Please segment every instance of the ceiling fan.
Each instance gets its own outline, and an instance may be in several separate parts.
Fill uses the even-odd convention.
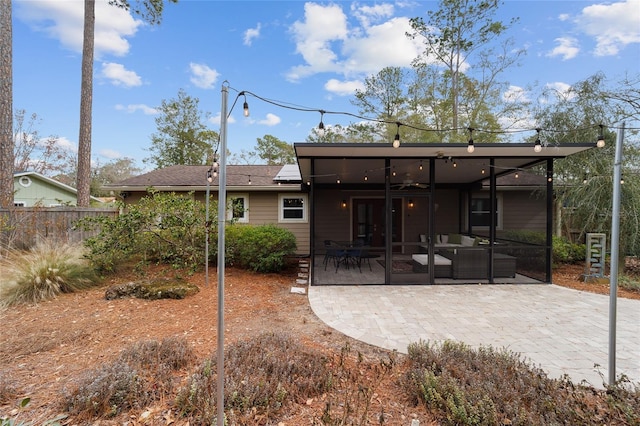
[[[426,189],[430,186],[427,184],[416,182],[411,178],[409,173],[406,173],[405,178],[404,178],[402,183],[397,184],[393,184],[392,187],[399,190],[403,189],[416,188]]]

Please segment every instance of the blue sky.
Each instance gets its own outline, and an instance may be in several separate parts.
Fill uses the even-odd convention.
[[[349,101],[366,77],[387,66],[408,66],[420,51],[421,45],[406,38],[410,17],[427,17],[427,11],[437,7],[437,1],[368,2],[238,1],[183,0],[166,6],[162,25],[151,27],[103,0],[96,0],[96,26],[93,107],[92,158],[102,164],[119,157],[131,157],[142,167],[142,159],[149,156],[150,137],[156,130],[156,109],[163,100],[176,98],[180,89],[200,100],[200,109],[211,114],[210,129],[219,131],[222,82],[230,84],[229,106],[238,91],[246,91],[287,104],[308,108],[359,113]],[[507,34],[527,52],[520,64],[501,76],[516,91],[551,85],[561,90],[602,70],[612,82],[628,74],[637,75],[640,68],[640,0],[612,1],[531,1],[507,0],[499,11],[498,19],[521,18]],[[19,0],[13,2],[14,108],[37,114],[41,120],[37,127],[42,136],[58,136],[62,144],[76,150],[78,135],[83,7],[82,0]],[[257,139],[269,134],[287,142],[302,142],[320,120],[320,114],[288,110],[249,97],[250,118],[242,117],[242,99],[231,114],[228,130],[228,147],[234,153],[252,149]],[[325,124],[349,124],[348,116],[325,116]]]

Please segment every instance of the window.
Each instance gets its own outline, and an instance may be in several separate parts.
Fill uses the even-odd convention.
[[[298,195],[294,196],[288,195],[279,195],[279,222],[307,222],[307,199],[306,195]]]
[[[489,198],[481,197],[472,198],[471,203],[471,227],[476,228],[489,228],[491,223],[490,210],[491,212],[491,201]],[[502,229],[502,198],[500,194],[497,197],[496,222],[496,229]]]
[[[249,223],[249,212],[248,208],[249,200],[248,194],[236,194],[229,196],[227,219],[231,220],[232,219],[240,223]]]

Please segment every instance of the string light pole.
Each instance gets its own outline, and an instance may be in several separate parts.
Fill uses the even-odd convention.
[[[610,385],[614,385],[616,381],[616,332],[617,310],[617,289],[618,277],[619,243],[620,211],[621,187],[622,174],[621,169],[623,144],[625,125],[624,121],[618,132],[616,143],[614,166],[613,185],[612,215],[610,275],[609,325],[609,349],[608,376]],[[604,146],[604,139],[601,125],[601,135],[598,140],[598,146]]]
[[[224,401],[224,291],[225,259],[225,239],[226,199],[226,177],[227,127],[227,108],[229,83],[224,81],[221,90],[222,96],[220,122],[221,129],[220,134],[220,151],[219,174],[218,205],[218,254],[217,258],[218,272],[218,290],[217,295],[218,299],[217,336],[217,426],[224,426],[225,422]]]

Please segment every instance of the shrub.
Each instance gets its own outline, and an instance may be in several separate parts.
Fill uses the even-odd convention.
[[[193,352],[183,338],[172,337],[164,339],[160,342],[154,341],[139,342],[124,350],[116,361],[85,373],[72,391],[67,391],[64,397],[65,409],[79,420],[87,420],[98,417],[111,417],[133,408],[142,408],[161,397],[168,395],[173,391],[174,380],[172,372],[187,366],[196,358]]]
[[[573,243],[565,239],[567,238],[554,236],[553,239],[553,263],[573,263],[585,260],[586,254],[586,244],[581,244]]]
[[[295,252],[296,246],[296,239],[294,234],[289,230],[268,224],[256,226],[235,224],[227,227],[226,232],[226,257],[226,263],[259,272],[279,272],[285,267],[287,258]]]
[[[253,424],[249,420],[261,415],[266,423],[277,418],[283,407],[293,401],[301,402],[312,396],[321,394],[329,388],[330,372],[327,359],[319,353],[310,350],[295,342],[293,338],[282,334],[264,333],[256,338],[231,345],[225,352],[225,411],[231,424]],[[216,386],[217,380],[216,363],[215,359],[207,359],[190,378],[187,384],[178,394],[176,404],[182,415],[189,418],[194,424],[212,424],[216,414]]]
[[[637,424],[640,420],[640,392],[638,388],[628,389],[622,382],[601,391],[588,387],[575,385],[566,377],[559,380],[548,378],[542,370],[530,366],[514,353],[484,347],[474,350],[465,344],[447,341],[439,345],[433,345],[423,342],[411,344],[408,351],[411,366],[404,380],[410,396],[417,402],[423,402],[446,425],[493,425],[497,424],[524,425],[570,424],[575,425],[602,424]]]
[[[87,229],[99,229],[99,234],[84,241],[89,250],[87,257],[99,271],[109,272],[114,271],[119,264],[133,257],[138,259],[143,264],[150,261],[168,264],[176,268],[183,268],[193,272],[203,263],[205,239],[205,205],[189,196],[183,196],[172,193],[163,193],[151,191],[149,195],[141,199],[139,203],[126,206],[128,211],[116,217],[105,217],[87,218],[78,222],[75,226]]]
[[[98,281],[94,271],[82,257],[83,251],[81,247],[67,244],[55,245],[51,242],[45,241],[40,243],[28,252],[19,253],[3,261],[2,267],[3,273],[0,279],[0,303],[5,306],[21,303],[35,303],[53,298],[62,293],[68,293],[91,287]]]

